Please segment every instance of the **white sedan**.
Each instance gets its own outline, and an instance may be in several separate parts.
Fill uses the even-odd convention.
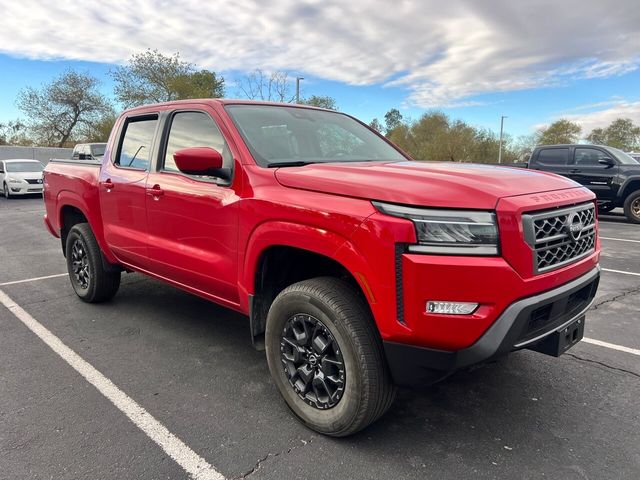
[[[42,163],[36,160],[24,159],[13,159],[9,160],[0,160],[0,190],[7,199],[13,196],[29,194],[42,194],[43,188],[43,171],[44,167]]]

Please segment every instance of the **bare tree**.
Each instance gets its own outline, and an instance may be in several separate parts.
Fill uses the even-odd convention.
[[[237,79],[238,96],[252,100],[273,101],[291,103],[295,97],[290,93],[291,85],[286,72],[275,71],[270,73],[266,73],[259,69],[257,69],[244,77]]]
[[[54,145],[61,147],[70,142],[73,134],[96,122],[101,116],[110,111],[110,104],[103,94],[98,90],[99,80],[93,76],[72,70],[68,70],[50,83],[43,85],[39,90],[29,86],[19,93],[16,103],[19,109],[23,111],[28,119],[28,127],[34,140],[41,145]]]

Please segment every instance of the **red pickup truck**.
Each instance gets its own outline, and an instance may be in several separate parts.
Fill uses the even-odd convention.
[[[138,271],[247,315],[254,346],[264,348],[274,382],[294,414],[314,430],[337,437],[355,433],[380,417],[391,406],[397,387],[431,384],[462,368],[524,348],[558,356],[582,338],[585,314],[595,295],[599,279],[599,246],[595,194],[568,179],[548,173],[496,166],[412,161],[406,154],[358,120],[342,113],[294,105],[206,99],[150,105],[125,111],[115,124],[102,161],[54,161],[44,169],[45,225],[61,241],[72,285],[80,299],[89,302],[105,301],[117,294],[121,272]]]

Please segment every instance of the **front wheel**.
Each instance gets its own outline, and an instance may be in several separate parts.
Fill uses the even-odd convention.
[[[3,186],[3,196],[7,199],[12,199],[10,191],[6,183],[4,183]]]
[[[321,277],[299,282],[287,287],[276,297],[268,313],[265,336],[267,358],[271,374],[278,389],[292,412],[306,425],[317,432],[338,437],[350,435],[364,428],[382,416],[393,402],[396,390],[392,383],[384,357],[382,343],[367,305],[364,300],[349,283],[333,277]]]
[[[116,294],[120,284],[121,275],[119,271],[107,271],[103,262],[102,254],[90,227],[86,222],[74,226],[68,234],[66,242],[66,256],[68,271],[72,286],[79,298],[88,303],[99,303],[110,299]]]
[[[624,206],[624,211],[625,215],[630,222],[635,223],[640,223],[640,189],[630,194],[625,201]]]

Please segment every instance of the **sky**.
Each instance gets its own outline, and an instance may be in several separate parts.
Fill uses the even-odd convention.
[[[527,134],[561,117],[580,122],[585,134],[621,116],[640,122],[640,0],[453,0],[445,3],[440,0],[233,0],[138,0],[70,1],[0,0],[0,122],[21,116],[14,103],[18,92],[26,86],[39,87],[70,67],[101,78],[103,92],[111,97],[113,86],[109,71],[135,54],[151,48],[169,55],[179,51],[181,58],[222,74],[228,83],[227,97],[238,97],[234,80],[255,69],[288,72],[292,79],[301,75],[302,96],[327,95],[334,97],[340,109],[367,121],[382,117],[389,108],[398,108],[405,117],[416,120],[424,112],[436,109],[477,126],[500,130],[500,117],[505,114],[505,131],[513,136]]]

